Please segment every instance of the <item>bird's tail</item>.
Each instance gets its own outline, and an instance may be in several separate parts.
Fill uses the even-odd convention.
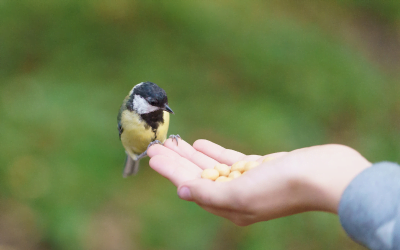
[[[128,154],[125,163],[125,165],[123,173],[123,177],[125,178],[131,175],[136,175],[139,169],[139,160],[133,160]]]

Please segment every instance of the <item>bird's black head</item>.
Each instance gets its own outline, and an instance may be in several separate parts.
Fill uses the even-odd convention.
[[[134,110],[140,114],[144,114],[153,112],[157,110],[164,110],[168,112],[173,113],[173,111],[169,108],[168,103],[168,99],[165,91],[154,83],[150,82],[143,82],[138,84],[133,88],[129,94],[129,99],[127,103],[127,108],[130,110]]]
[[[134,86],[132,94],[134,95],[138,95],[146,100],[150,105],[158,107],[163,107],[164,104],[168,103],[168,101],[166,93],[164,90],[154,83],[150,82],[144,82]]]

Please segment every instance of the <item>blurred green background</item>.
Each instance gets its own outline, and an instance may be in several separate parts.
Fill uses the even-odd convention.
[[[189,144],[200,138],[206,138],[227,147],[250,154],[264,154],[320,144],[341,143],[355,148],[371,161],[400,161],[400,74],[400,2],[351,0],[309,1],[286,0],[282,1],[222,1],[70,0],[2,0],[0,4],[0,250],[31,249],[35,250],[56,249],[152,249],[168,250],[193,249],[363,249],[349,239],[341,228],[336,216],[322,213],[306,213],[240,228],[226,220],[207,213],[194,204],[178,199],[175,186],[148,167],[148,158],[141,162],[142,168],[138,176],[123,180],[122,173],[125,154],[118,137],[116,118],[120,104],[133,86],[142,81],[153,81],[168,92],[170,106],[176,113],[171,119],[170,134],[180,134]]]

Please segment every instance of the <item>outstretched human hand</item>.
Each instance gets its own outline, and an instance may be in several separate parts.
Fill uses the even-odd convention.
[[[329,145],[317,146],[295,150],[291,152],[283,152],[271,154],[265,156],[253,155],[245,155],[239,152],[224,148],[212,142],[205,140],[197,140],[192,146],[180,139],[178,145],[169,139],[165,142],[164,146],[158,145],[151,146],[147,153],[151,157],[150,166],[178,187],[178,194],[181,199],[195,202],[207,211],[226,218],[241,226],[303,212],[315,210],[336,213],[341,195],[352,179],[363,170],[372,164],[356,151],[346,146],[338,145]],[[210,180],[200,178],[202,171],[207,168],[212,168],[218,163],[223,163],[229,165],[241,160],[262,162],[265,157],[273,157],[273,160],[261,164],[240,177],[228,182],[214,182]]]

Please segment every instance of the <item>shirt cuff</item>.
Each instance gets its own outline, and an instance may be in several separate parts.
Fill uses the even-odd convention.
[[[397,163],[383,162],[374,164],[363,171],[353,179],[342,195],[339,205],[338,213],[341,224],[348,235],[354,240],[366,246],[371,249],[400,249],[400,174],[400,167]]]

